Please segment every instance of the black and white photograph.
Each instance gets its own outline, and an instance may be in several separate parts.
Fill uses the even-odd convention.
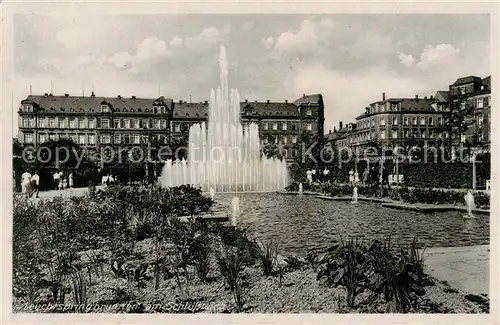
[[[4,244],[4,296],[9,297],[10,315],[95,314],[307,314],[451,314],[498,315],[493,303],[498,290],[496,223],[494,143],[498,84],[498,2],[489,2],[455,11],[452,2],[445,6],[451,11],[406,10],[386,4],[380,12],[336,3],[335,10],[306,9],[307,3],[290,13],[286,3],[275,4],[272,10],[245,10],[235,6],[227,13],[220,2],[207,10],[169,10],[170,3],[158,3],[159,11],[122,10],[128,6],[102,3],[44,4],[21,3],[8,16],[3,11],[2,52],[3,206]]]

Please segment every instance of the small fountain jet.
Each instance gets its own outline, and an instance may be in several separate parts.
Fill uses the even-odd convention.
[[[353,189],[352,202],[353,203],[358,203],[358,189],[356,185]]]
[[[466,195],[465,193],[464,200],[466,204],[468,214],[465,216],[463,217],[469,219],[474,219],[475,217],[472,213],[472,209],[476,208],[475,207],[474,197],[471,191],[468,191]]]

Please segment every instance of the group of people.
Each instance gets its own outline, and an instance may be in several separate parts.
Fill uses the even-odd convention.
[[[389,176],[389,172],[387,168],[381,165],[380,172],[376,172],[378,171],[373,166],[370,170],[367,166],[364,171],[362,177],[362,182],[364,185],[368,185],[377,186],[382,183],[382,186],[386,185],[390,188]]]
[[[52,174],[54,189],[58,190],[62,190],[68,188],[72,188],[74,184],[73,175],[73,174],[74,173],[70,172],[67,177],[62,171],[56,170],[56,172]]]
[[[39,186],[40,178],[37,172],[36,172],[32,175],[29,170],[26,170],[21,176],[21,189],[22,193],[26,195],[29,198],[33,196],[34,194],[37,199],[39,196],[39,192],[38,188]]]

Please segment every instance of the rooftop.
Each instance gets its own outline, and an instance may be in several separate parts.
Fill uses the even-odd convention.
[[[467,77],[462,77],[457,79],[452,85],[453,86],[457,86],[472,83],[477,83],[482,84],[482,82],[483,82],[481,78],[474,76],[465,76]]]

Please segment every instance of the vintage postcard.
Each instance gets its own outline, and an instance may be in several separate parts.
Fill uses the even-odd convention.
[[[3,258],[3,322],[8,323],[141,323],[415,323],[450,322],[498,324],[498,181],[496,148],[498,144],[498,3],[356,3],[256,2],[250,3],[104,2],[2,2],[2,182]]]

